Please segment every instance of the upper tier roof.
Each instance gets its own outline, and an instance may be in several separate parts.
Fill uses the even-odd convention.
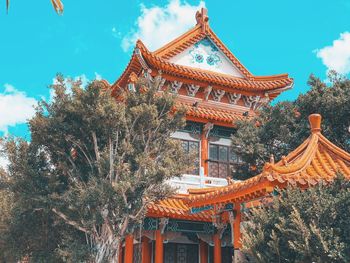
[[[193,194],[188,197],[189,206],[202,206],[216,203],[235,202],[242,202],[263,196],[272,191],[276,187],[284,188],[288,185],[295,185],[303,188],[315,185],[320,182],[329,182],[334,180],[337,172],[341,173],[348,179],[350,179],[350,154],[339,148],[322,135],[320,131],[321,117],[319,114],[312,114],[309,118],[312,133],[309,138],[300,145],[300,146],[277,163],[266,163],[262,173],[252,178],[223,187],[213,189],[207,193],[199,194]]]
[[[155,75],[160,70],[166,79],[181,78],[184,83],[186,78],[189,81],[195,81],[197,85],[210,85],[218,87],[227,91],[242,91],[248,93],[268,93],[271,99],[275,97],[284,90],[292,87],[293,83],[293,79],[286,74],[270,76],[253,76],[244,66],[230,51],[215,34],[209,26],[205,8],[200,11],[196,15],[197,25],[179,37],[154,52],[149,51],[142,42],[138,40],[131,59],[127,67],[121,76],[112,86],[115,89],[125,86],[131,73],[140,74],[142,70],[150,70]]]

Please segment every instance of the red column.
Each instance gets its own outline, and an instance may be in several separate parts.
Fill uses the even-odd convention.
[[[221,240],[219,234],[214,234],[213,238],[214,244],[214,263],[221,263]]]
[[[124,263],[133,263],[133,235],[130,234],[126,236],[125,241],[125,248],[124,259]]]
[[[207,243],[201,240],[200,241],[199,247],[200,251],[200,263],[208,263],[208,247]]]
[[[240,232],[241,215],[240,204],[235,204],[236,210],[235,208],[236,215],[235,213],[234,224],[234,239],[233,246],[234,244],[234,249],[240,249],[241,247],[241,230]]]
[[[163,237],[160,230],[156,230],[155,233],[155,263],[163,263]]]
[[[142,263],[151,263],[151,251],[149,239],[146,237],[142,237],[141,241],[142,247]]]
[[[204,169],[204,175],[207,176],[208,176],[208,163],[209,162],[205,161],[209,159],[208,152],[208,140],[204,132],[202,132],[201,139],[201,165]]]

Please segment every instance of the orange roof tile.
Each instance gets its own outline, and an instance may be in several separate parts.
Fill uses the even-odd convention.
[[[205,9],[202,10],[196,14],[197,24],[196,26],[174,40],[154,52],[150,52],[140,40],[137,41],[135,49],[131,59],[127,67],[121,76],[111,87],[114,89],[125,86],[127,82],[128,76],[132,72],[139,74],[144,66],[149,67],[156,72],[160,70],[164,73],[176,77],[185,78],[202,82],[206,85],[217,85],[224,88],[229,88],[226,91],[264,92],[271,92],[270,98],[274,98],[285,89],[291,88],[293,84],[293,79],[289,78],[288,74],[284,74],[271,76],[253,76],[234,55],[229,50],[209,27],[208,20]],[[190,46],[206,37],[209,37],[220,50],[243,75],[243,78],[235,77],[230,75],[189,67],[169,62],[169,59],[180,53]],[[144,61],[140,61],[140,55]],[[142,65],[145,61],[147,65]]]
[[[178,197],[174,197],[159,201],[160,202],[150,204],[147,209],[147,216],[152,217],[167,217],[176,219],[180,219],[200,221],[204,221],[208,222],[212,220],[213,211],[204,211],[199,213],[193,214],[190,213],[190,208],[184,202],[182,197]]]
[[[282,188],[288,185],[303,187],[308,187],[313,186],[320,182],[330,182],[334,179],[337,172],[341,173],[348,179],[350,179],[350,154],[341,149],[332,143],[320,133],[320,129],[321,115],[314,114],[309,117],[312,132],[311,136],[296,149],[276,164],[266,163],[262,173],[250,179],[241,182],[237,182],[225,187],[216,188],[212,191],[205,194],[190,195],[187,199],[190,206],[199,206],[222,202],[236,202],[249,200],[253,197],[262,196],[267,193],[272,191],[275,186]]]
[[[252,92],[268,92],[275,91],[278,93],[291,87],[293,83],[293,79],[288,77],[288,74],[284,74],[272,76],[260,77],[253,77],[250,79],[240,78],[225,74],[185,66],[172,63],[156,55],[148,50],[142,42],[138,39],[136,46],[136,48],[127,68],[119,79],[111,86],[114,88],[125,85],[127,82],[128,75],[132,72],[140,72],[142,68],[141,64],[135,54],[136,50],[140,51],[144,60],[146,61],[147,65],[156,70],[156,71],[161,70],[164,75],[164,73],[179,77],[184,77],[195,80],[205,82],[209,85],[217,85],[228,88],[227,91],[236,91],[238,90]]]
[[[213,122],[217,121],[221,123],[226,123],[230,126],[234,125],[235,121],[240,120],[247,118],[248,117],[243,116],[243,112],[231,109],[223,109],[218,107],[212,106],[208,107],[206,104],[202,105],[198,105],[197,107],[193,107],[192,104],[187,103],[183,102],[180,102],[176,105],[182,106],[185,108],[187,117],[188,116],[193,117],[207,121],[209,121],[208,120]],[[249,117],[250,119],[251,115],[251,113]]]

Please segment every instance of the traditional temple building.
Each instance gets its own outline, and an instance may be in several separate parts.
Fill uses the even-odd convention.
[[[123,245],[120,261],[127,263],[137,262],[150,263],[211,263],[232,262],[232,257],[237,263],[244,259],[239,250],[241,246],[240,241],[242,211],[259,203],[270,200],[275,187],[283,188],[290,184],[302,187],[307,187],[317,184],[320,180],[331,181],[338,170],[350,178],[350,155],[329,142],[320,132],[321,117],[317,115],[310,116],[311,134],[307,140],[290,154],[277,163],[267,163],[262,173],[246,181],[233,181],[227,179],[234,168],[242,162],[239,156],[234,155],[230,150],[231,144],[230,136],[235,133],[235,121],[254,116],[259,107],[275,98],[282,92],[293,87],[293,79],[286,74],[267,76],[256,76],[249,72],[222,42],[210,27],[206,9],[202,9],[196,13],[197,24],[190,30],[159,49],[152,52],[139,40],[136,45],[129,63],[120,78],[111,86],[116,97],[120,89],[132,89],[139,75],[161,82],[161,88],[168,88],[177,95],[177,103],[187,109],[187,125],[184,129],[173,134],[174,138],[181,140],[184,150],[196,153],[195,169],[187,174],[168,182],[178,188],[178,194],[170,198],[150,205],[141,230],[127,236]]]

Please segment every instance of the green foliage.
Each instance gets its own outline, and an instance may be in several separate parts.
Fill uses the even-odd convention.
[[[272,154],[277,162],[282,156],[286,155],[302,143],[310,134],[308,123],[308,116],[313,113],[317,113],[321,114],[323,118],[322,125],[322,133],[333,142],[340,147],[349,152],[350,150],[350,134],[349,130],[350,124],[350,80],[342,77],[332,72],[329,77],[330,81],[330,85],[327,85],[314,76],[310,76],[308,83],[311,89],[305,94],[300,95],[296,101],[292,102],[280,102],[273,106],[269,105],[263,108],[253,120],[245,120],[237,123],[237,131],[232,138],[232,145],[237,146],[233,148],[234,152],[242,157],[244,164],[236,169],[234,178],[241,179],[246,179],[260,172],[264,165],[264,163],[269,161]]]
[[[68,83],[62,76],[58,75],[56,83],[53,87],[55,95],[51,103],[41,102],[34,117],[30,120],[31,142],[9,140],[6,145],[10,163],[8,172],[10,180],[6,186],[15,197],[7,236],[10,244],[9,250],[19,257],[29,255],[34,262],[41,262],[43,257],[48,262],[78,262],[93,256],[95,262],[116,260],[119,250],[119,244],[127,233],[140,226],[149,203],[172,194],[173,190],[164,183],[171,177],[180,175],[187,169],[185,156],[178,142],[171,139],[170,135],[185,125],[184,110],[173,111],[175,104],[175,96],[167,92],[158,93],[159,82],[158,78],[141,80],[135,86],[135,92],[121,92],[119,101],[111,95],[111,90],[106,90],[100,82],[92,82],[85,88],[81,88],[81,83],[72,81]]]
[[[305,190],[295,189],[290,188],[283,191],[275,198],[273,203],[270,207],[258,208],[253,209],[250,214],[247,215],[249,222],[245,223],[243,234],[243,251],[251,255],[257,262],[320,262],[324,263],[331,262],[350,262],[350,228],[348,222],[350,215],[350,182],[339,176],[332,184],[319,186]]]

